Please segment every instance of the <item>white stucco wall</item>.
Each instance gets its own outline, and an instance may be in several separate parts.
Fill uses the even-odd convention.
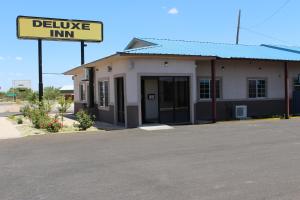
[[[74,81],[74,102],[81,102],[80,99],[79,89],[79,85],[82,79],[83,81],[84,77],[84,73],[82,72],[78,73],[77,75],[73,76],[74,78],[73,83]],[[85,88],[86,86],[86,82],[81,82],[85,84]]]
[[[115,94],[114,90],[115,90],[114,78],[120,76],[124,76],[127,71],[128,67],[128,60],[117,60],[113,62],[103,62],[95,64],[96,69],[95,74],[95,102],[98,103],[99,101],[99,94],[98,81],[101,80],[109,80],[109,105],[114,105],[115,101]],[[108,66],[110,66],[112,70],[109,73],[108,69]]]
[[[165,76],[163,75],[172,76],[191,76],[191,80],[189,81],[193,84],[191,85],[194,89],[195,85],[195,67],[196,69],[195,61],[178,60],[150,59],[132,59],[130,62],[129,70],[126,78],[127,84],[126,88],[127,92],[127,100],[128,104],[138,105],[139,99],[137,95],[136,96],[137,91],[140,91],[140,77],[143,76]],[[196,100],[194,93],[190,93],[193,95],[192,100]],[[163,64],[168,61],[167,65]]]
[[[127,105],[137,105],[141,111],[141,77],[144,76],[190,76],[190,95],[191,93],[190,100],[190,117],[193,123],[194,119],[194,112],[193,105],[196,101],[196,65],[194,60],[184,60],[162,59],[156,59],[133,59],[129,60],[128,71],[126,75],[126,85],[127,101]],[[142,124],[142,119],[141,112],[139,112],[139,123]],[[164,64],[167,62],[167,65]]]
[[[284,62],[268,61],[260,61],[238,60],[216,60],[216,76],[222,80],[222,100],[243,100],[247,99],[248,94],[247,81],[248,78],[265,78],[267,81],[267,98],[271,99],[275,99],[284,98]],[[197,77],[210,77],[211,73],[210,62],[199,62],[199,66],[197,68]],[[292,63],[294,64],[289,64],[289,76],[292,77],[292,76],[296,77],[300,72],[300,64],[296,64]],[[290,96],[292,93],[292,84],[290,84],[290,92]],[[290,83],[293,81],[290,78]]]

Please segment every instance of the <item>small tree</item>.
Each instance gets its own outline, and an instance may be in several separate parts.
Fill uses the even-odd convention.
[[[71,106],[72,102],[72,99],[70,98],[66,99],[64,96],[60,96],[58,99],[58,110],[61,117],[62,124],[63,126],[64,116],[64,115]]]
[[[61,94],[60,95],[60,91],[59,89],[52,86],[48,87],[45,87],[44,89],[44,93],[43,97],[44,99],[49,101],[52,100],[56,100]]]
[[[29,94],[28,95],[26,99],[29,103],[30,105],[34,105],[38,104],[39,100],[38,93],[36,92],[32,92]]]

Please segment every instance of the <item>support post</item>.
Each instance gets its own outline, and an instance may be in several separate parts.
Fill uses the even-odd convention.
[[[210,90],[211,94],[211,104],[212,108],[211,106],[212,114],[212,123],[216,123],[217,114],[216,111],[216,83],[215,66],[215,60],[212,60],[211,63],[211,92]]]
[[[289,85],[288,70],[288,64],[286,61],[284,64],[284,75],[285,91],[285,119],[289,119],[290,113],[290,108],[289,93]]]
[[[81,64],[82,66],[85,62],[85,57],[84,48],[85,46],[84,41],[81,41]]]
[[[41,102],[43,98],[43,81],[42,72],[43,74],[42,69],[42,41],[40,38],[38,41],[38,65],[39,81],[39,101]]]

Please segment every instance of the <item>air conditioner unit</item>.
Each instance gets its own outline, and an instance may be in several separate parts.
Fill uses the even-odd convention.
[[[247,106],[245,105],[239,105],[235,106],[235,118],[238,119],[246,119],[247,117]]]

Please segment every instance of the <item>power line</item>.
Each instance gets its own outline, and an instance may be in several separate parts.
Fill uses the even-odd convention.
[[[286,0],[283,4],[270,15],[267,17],[261,22],[256,24],[256,25],[251,26],[251,28],[257,27],[262,25],[269,21],[271,19],[275,16],[284,8],[289,4],[291,0]]]
[[[247,31],[253,34],[254,34],[270,39],[278,41],[283,43],[287,43],[293,45],[295,45],[295,43],[294,43],[280,39],[266,34],[252,30],[248,28],[244,27],[240,27],[241,30]]]
[[[62,73],[44,73],[42,74],[49,75],[65,75]]]

